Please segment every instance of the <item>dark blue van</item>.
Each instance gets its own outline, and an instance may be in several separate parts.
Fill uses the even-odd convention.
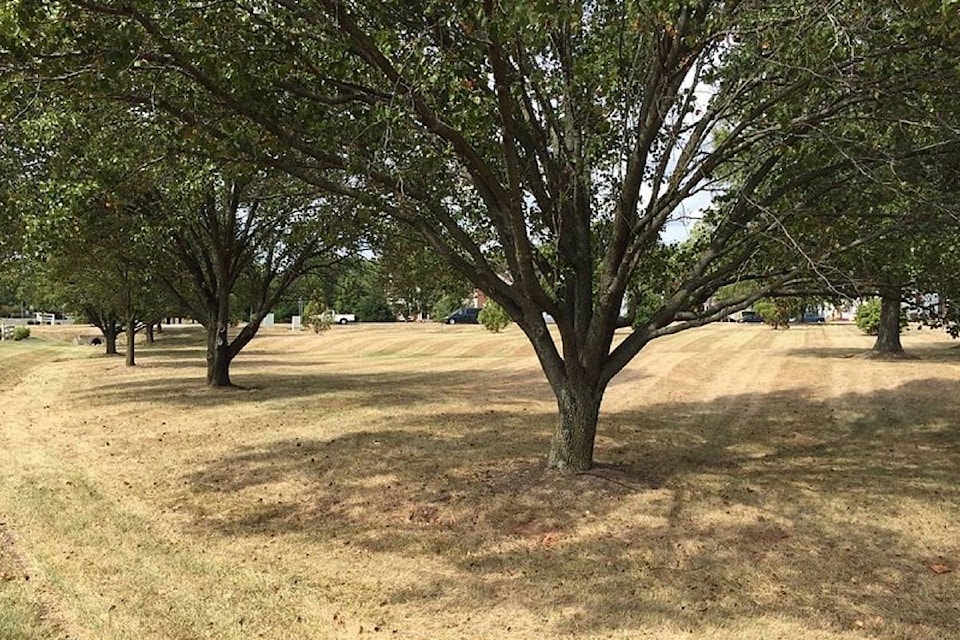
[[[462,308],[455,311],[446,317],[444,321],[447,324],[478,324],[478,317],[480,310],[479,308]]]

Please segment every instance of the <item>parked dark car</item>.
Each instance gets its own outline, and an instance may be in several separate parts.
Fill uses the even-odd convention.
[[[825,323],[825,319],[823,315],[813,312],[802,313],[802,317],[801,321],[804,323]]]
[[[480,310],[479,308],[462,308],[455,311],[446,317],[444,321],[447,324],[478,324],[478,317]]]
[[[754,311],[743,311],[741,314],[740,322],[745,323],[762,323],[763,319],[761,315]]]

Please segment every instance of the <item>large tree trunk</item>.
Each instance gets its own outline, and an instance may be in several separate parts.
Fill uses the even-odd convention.
[[[549,466],[562,470],[581,471],[589,469],[592,465],[595,438],[602,394],[595,394],[587,385],[571,383],[556,391],[559,413],[558,422],[552,438],[548,461]]]
[[[903,352],[900,337],[900,322],[902,293],[900,288],[895,286],[885,286],[880,288],[881,302],[881,310],[878,334],[873,350],[879,353],[895,354]]]
[[[114,314],[110,312],[105,312],[95,307],[88,307],[84,308],[84,312],[90,320],[101,332],[104,337],[106,347],[105,351],[106,355],[117,355],[117,337],[121,327]]]
[[[127,366],[135,366],[135,336],[136,332],[135,321],[131,318],[127,318],[126,327],[126,337],[125,362]]]
[[[263,313],[255,316],[253,321],[244,326],[232,341],[229,340],[227,323],[217,324],[217,331],[208,331],[207,368],[207,384],[212,387],[226,387],[233,386],[229,374],[229,368],[232,361],[256,334],[262,321]]]
[[[234,355],[229,340],[227,322],[215,322],[208,324],[207,330],[208,334],[207,357],[207,384],[212,387],[228,387],[233,386],[229,374],[229,367]]]
[[[103,330],[106,345],[105,352],[108,355],[118,355],[117,342],[117,331],[113,330]]]
[[[548,466],[561,471],[573,472],[589,470],[592,466],[599,413],[604,391],[612,375],[605,369],[606,359],[618,321],[619,298],[600,316],[605,326],[594,325],[593,336],[569,320],[571,315],[559,318],[556,325],[561,331],[562,353],[538,309],[516,310],[512,316],[530,340],[557,401],[558,417],[551,441],[547,462]]]
[[[146,343],[153,344],[155,341],[155,326],[160,326],[155,324],[152,322],[148,322],[145,326]]]

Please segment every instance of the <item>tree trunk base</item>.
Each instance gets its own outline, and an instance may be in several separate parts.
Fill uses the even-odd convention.
[[[212,376],[208,375],[207,380],[207,386],[211,388],[222,388],[226,389],[235,388],[235,386],[232,382],[228,374],[225,376]]]
[[[575,473],[590,470],[593,464],[593,452],[600,402],[589,393],[585,393],[581,390],[572,390],[568,388],[558,392],[559,421],[553,435],[547,463],[549,467],[558,471]]]
[[[864,359],[883,361],[890,361],[913,360],[919,359],[917,357],[904,351],[889,351],[872,350],[857,355],[857,357]]]
[[[902,297],[901,288],[894,286],[880,287],[881,301],[881,311],[877,339],[873,348],[874,352],[895,357],[903,353],[900,334],[901,334],[901,303]]]
[[[216,391],[243,391],[250,390],[250,388],[245,387],[231,383],[221,384],[208,383],[207,387],[211,390]]]
[[[591,470],[593,467],[592,461],[588,463],[580,461],[573,462],[560,458],[556,458],[551,454],[547,460],[547,468],[552,471],[564,475],[574,475],[584,473]]]

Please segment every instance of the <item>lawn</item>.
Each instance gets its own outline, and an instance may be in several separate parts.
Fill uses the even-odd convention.
[[[241,390],[205,390],[202,343],[198,332],[166,330],[155,344],[140,346],[138,368],[68,343],[76,329],[40,329],[32,340],[0,346],[0,638],[23,639],[472,638],[842,639],[867,638],[944,639],[960,636],[960,351],[940,334],[910,331],[903,342],[916,359],[890,362],[858,357],[872,342],[849,326],[807,326],[776,332],[760,326],[716,325],[657,341],[612,382],[603,407],[594,471],[563,476],[542,468],[556,407],[530,348],[515,326],[496,336],[474,326],[411,325],[334,327],[321,336],[273,328],[240,354],[232,373]]]

